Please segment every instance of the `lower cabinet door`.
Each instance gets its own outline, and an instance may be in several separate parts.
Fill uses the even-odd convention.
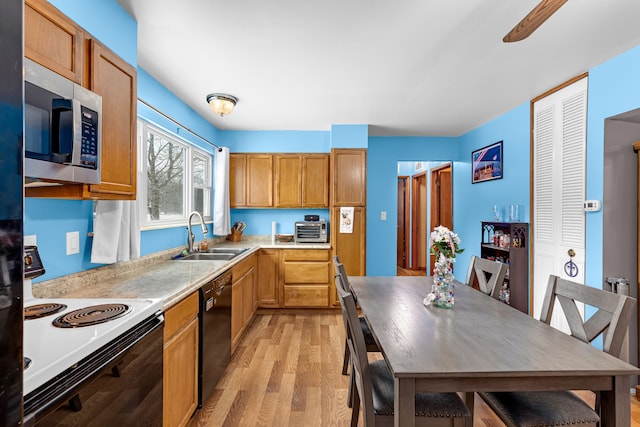
[[[198,400],[198,328],[199,324],[197,316],[181,331],[165,344],[163,367],[164,374],[163,397],[163,426],[168,427],[181,427],[186,425],[197,408]]]
[[[237,282],[233,284],[232,291],[232,310],[231,326],[232,348],[232,353],[233,353],[241,337],[241,334],[243,330],[243,287],[242,282]]]

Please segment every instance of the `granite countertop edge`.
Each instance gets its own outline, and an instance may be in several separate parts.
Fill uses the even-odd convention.
[[[219,239],[210,239],[210,247],[231,248],[247,248],[245,252],[230,261],[188,261],[171,259],[184,250],[182,246],[144,256],[135,260],[117,263],[53,279],[32,284],[33,295],[37,298],[88,298],[92,299],[111,298],[119,299],[140,298],[158,298],[163,300],[163,308],[166,310],[197,290],[203,285],[225,271],[233,267],[261,249],[331,249],[330,243],[272,243],[270,236],[260,236],[248,237],[244,236],[241,242],[232,242]]]

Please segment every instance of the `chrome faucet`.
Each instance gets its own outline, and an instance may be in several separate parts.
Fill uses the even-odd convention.
[[[203,235],[203,239],[206,238],[208,231],[207,227],[200,213],[194,210],[190,215],[188,221],[188,238],[187,251],[192,254],[194,250],[193,246],[194,246],[195,237],[192,231],[192,227],[191,222],[194,215],[195,215],[200,219],[201,227]]]

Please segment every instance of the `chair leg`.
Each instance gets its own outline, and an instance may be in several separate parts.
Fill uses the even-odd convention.
[[[358,425],[358,421],[360,409],[360,398],[359,393],[355,389],[353,393],[352,412],[351,423],[351,427],[357,427]],[[365,417],[365,421],[366,423],[366,419]]]
[[[466,392],[462,393],[467,407],[471,413],[470,417],[465,419],[464,423],[458,425],[463,425],[466,427],[473,427],[474,415],[475,393],[470,391],[471,392]],[[454,420],[454,425],[456,425],[455,422]]]
[[[345,347],[343,364],[342,373],[343,375],[347,375],[348,371],[348,368],[350,360],[350,355],[348,346],[346,340],[345,341]]]
[[[348,390],[347,403],[348,407],[352,408],[353,406],[353,400],[355,384],[354,380],[353,373],[350,375],[349,382],[349,386]]]

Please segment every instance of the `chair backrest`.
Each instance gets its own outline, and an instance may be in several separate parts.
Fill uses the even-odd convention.
[[[363,412],[364,425],[373,425],[374,413],[372,383],[364,337],[358,316],[356,304],[353,294],[345,290],[347,285],[342,282],[342,279],[338,273],[335,277],[337,283],[340,282],[340,285],[336,287],[340,303],[346,330],[346,341],[351,355],[352,367],[352,374],[354,377],[354,382],[359,394]],[[353,410],[359,410],[354,407]]]
[[[501,289],[503,285],[508,268],[506,264],[481,258],[476,256],[472,256],[467,276],[466,284],[473,287],[474,279],[477,279],[478,284],[480,291],[497,299],[499,298]]]
[[[341,276],[342,282],[341,280],[341,285],[343,285],[343,289],[348,292],[350,288],[349,285],[346,272],[344,265],[340,262],[339,258],[336,254],[333,259],[334,266],[335,268],[336,274]],[[336,287],[339,286],[337,279],[336,280]]]
[[[570,329],[572,336],[589,343],[603,333],[603,351],[619,358],[627,328],[635,308],[636,302],[634,298],[624,295],[612,293],[604,290],[591,287],[551,275],[548,284],[542,307],[540,320],[550,325],[556,299],[559,302]],[[598,309],[594,314],[584,321],[575,302],[580,302]]]

